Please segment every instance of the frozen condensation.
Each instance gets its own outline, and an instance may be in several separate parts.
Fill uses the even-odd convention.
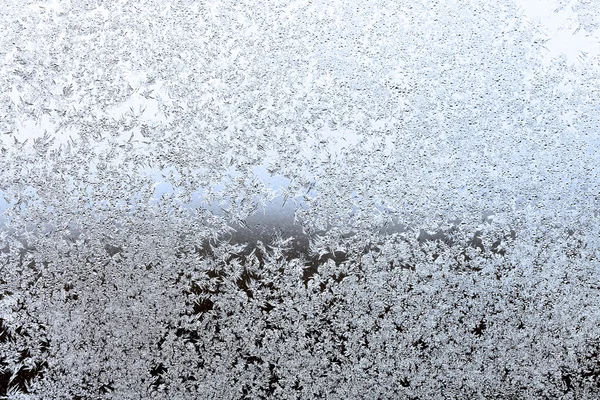
[[[0,399],[190,399],[527,398],[600,399],[600,143],[599,58],[585,53],[576,64],[562,56],[549,59],[545,29],[510,2],[470,1],[210,1],[4,1],[0,15],[0,223]],[[557,2],[557,13],[568,12],[592,40],[598,39],[598,9],[593,1]]]

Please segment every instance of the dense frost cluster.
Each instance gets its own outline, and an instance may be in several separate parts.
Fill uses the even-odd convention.
[[[0,206],[6,204],[0,231],[0,399],[226,399],[295,398],[506,399],[527,398],[600,399],[600,60],[582,55],[580,65],[561,57],[542,63],[547,37],[542,28],[524,17],[512,3],[483,0],[405,1],[294,0],[160,1],[3,1],[0,17]],[[258,238],[254,220],[273,211],[273,198],[294,212],[294,223],[304,232],[289,238],[284,227]],[[556,2],[578,15],[578,28],[598,37],[600,12],[593,1]],[[286,184],[273,188],[272,178]]]

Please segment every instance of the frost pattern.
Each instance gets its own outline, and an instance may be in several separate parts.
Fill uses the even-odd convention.
[[[6,206],[0,240],[0,397],[33,399],[138,398],[552,398],[591,399],[600,397],[600,251],[599,60],[583,57],[581,65],[569,65],[563,56],[543,64],[545,34],[511,5],[480,0],[435,2],[266,1],[161,2],[140,0],[128,2],[4,2],[0,43],[0,194]],[[295,227],[269,232],[257,226],[274,211],[273,198],[294,212]],[[586,32],[598,29],[592,1],[569,2]],[[261,169],[285,184],[275,190]]]

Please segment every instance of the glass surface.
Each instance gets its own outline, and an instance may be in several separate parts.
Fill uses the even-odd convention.
[[[279,399],[600,398],[600,68],[600,9],[594,1],[352,1],[291,0],[287,1],[2,1],[0,17],[0,337],[0,398],[19,399]]]

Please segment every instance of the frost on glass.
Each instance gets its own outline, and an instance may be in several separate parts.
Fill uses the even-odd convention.
[[[480,1],[431,2],[255,1],[4,2],[0,43],[0,312],[0,398],[57,399],[113,398],[226,399],[259,398],[598,398],[600,394],[600,244],[599,59],[586,55],[575,65],[563,57],[546,60],[544,28],[527,19],[515,5]],[[567,8],[590,36],[599,28],[594,2],[557,2],[557,12]]]

